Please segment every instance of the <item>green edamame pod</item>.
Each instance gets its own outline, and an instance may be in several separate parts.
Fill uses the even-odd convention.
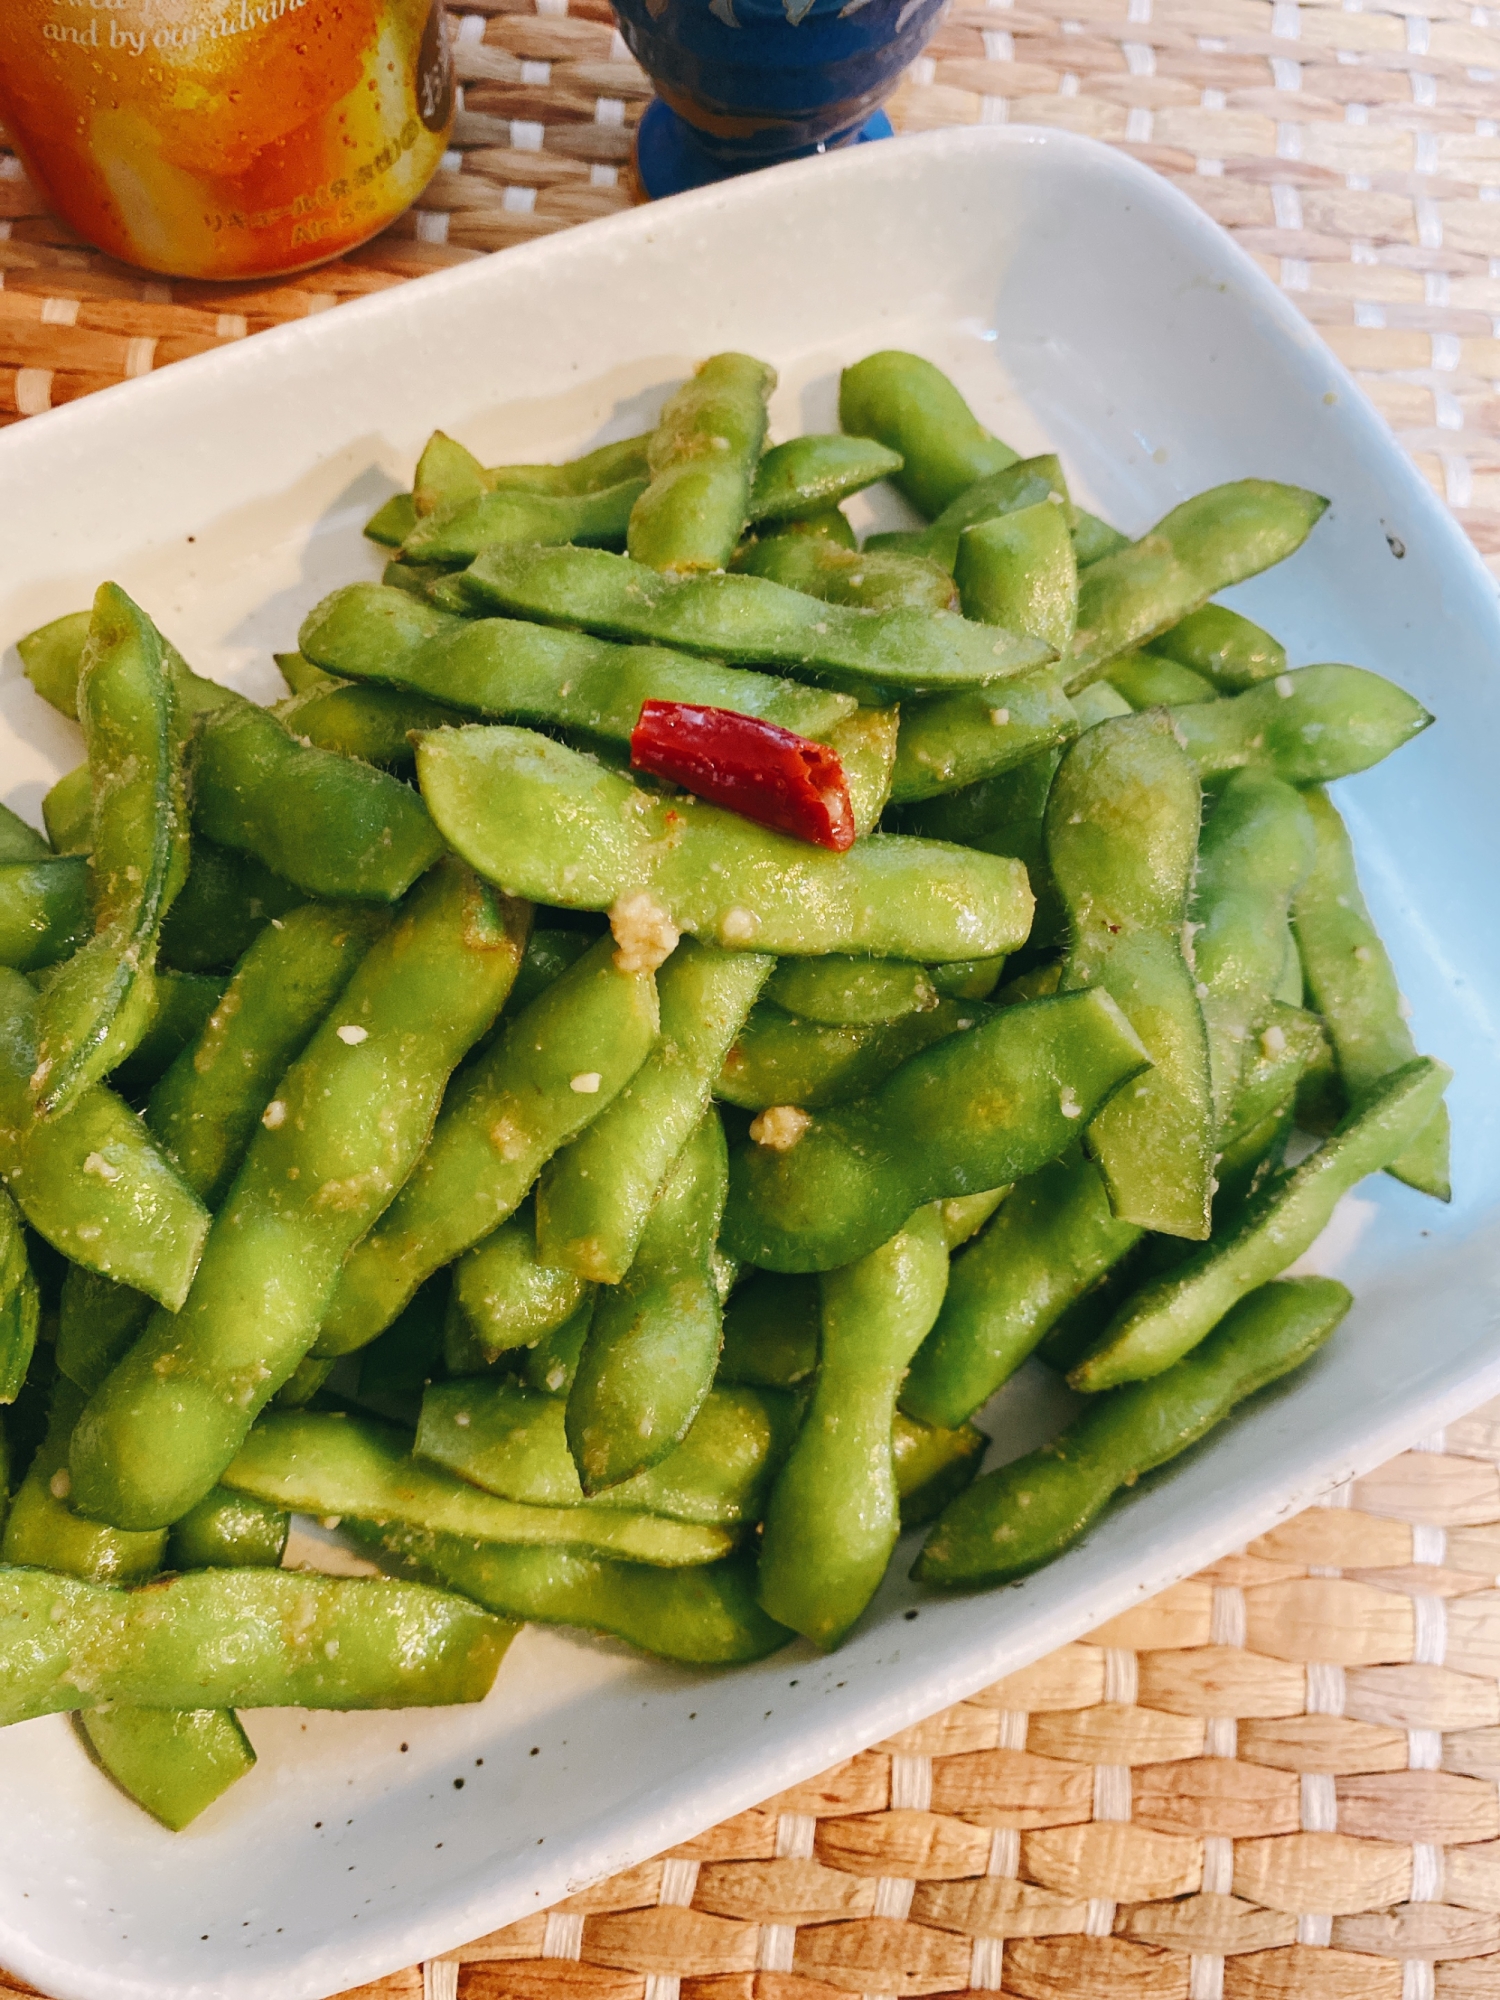
[[[931,363],[910,353],[888,349],[870,356],[842,372],[838,417],[845,432],[874,439],[902,457],[902,469],[890,475],[893,482],[921,513],[934,518],[974,482],[1015,464],[1017,455],[980,425],[957,388]]]
[[[1286,671],[1286,649],[1266,631],[1223,605],[1206,604],[1148,643],[1148,651],[1180,664],[1204,677],[1219,693],[1232,694]]]
[[[841,855],[799,840],[687,795],[657,795],[536,733],[496,725],[425,736],[417,750],[420,782],[437,827],[480,874],[536,901],[563,907],[611,910],[625,937],[646,929],[653,941],[683,930],[727,948],[790,955],[836,952],[907,958],[926,963],[1007,953],[1024,940],[1031,918],[1031,895],[1017,863],[895,836],[872,835]]]
[[[672,1166],[640,1234],[635,1259],[621,1283],[601,1290],[567,1401],[566,1436],[585,1493],[598,1493],[656,1465],[683,1440],[712,1384],[721,1341],[722,1313],[712,1258],[727,1190],[727,1150],[718,1111],[709,1105]]]
[[[632,646],[511,619],[455,620],[382,585],[356,584],[338,590],[311,611],[300,634],[304,650],[331,671],[441,700],[466,714],[569,727],[627,745],[646,699],[681,701],[761,716],[799,734],[819,735],[855,709],[853,698],[651,646]]]
[[[67,1464],[69,1441],[85,1400],[82,1391],[64,1378],[54,1383],[46,1435],[14,1499],[0,1546],[0,1562],[51,1570],[97,1582],[134,1583],[155,1575],[162,1563],[167,1539],[163,1530],[132,1533],[79,1518],[68,1505],[70,1486]]]
[[[0,1569],[0,1726],[50,1713],[118,1703],[161,1709],[295,1707],[351,1709],[440,1705],[484,1699],[515,1628],[458,1598],[417,1584],[255,1569],[205,1571],[162,1580],[132,1591],[20,1567]]]
[[[818,511],[837,507],[838,502],[901,470],[901,455],[869,439],[837,434],[805,434],[765,450],[756,468],[750,494],[749,519],[754,523],[806,517]]]
[[[362,531],[366,537],[384,547],[399,548],[415,527],[417,519],[413,496],[410,492],[400,492],[390,496],[366,522]]]
[[[990,997],[998,984],[1006,962],[1005,957],[956,962],[930,968],[933,985],[941,997],[962,1000],[982,1000]]]
[[[289,1512],[221,1486],[214,1488],[172,1527],[167,1538],[167,1564],[174,1570],[246,1566],[279,1567],[288,1539],[290,1517]]]
[[[1122,654],[1110,664],[1104,679],[1136,710],[1158,706],[1176,707],[1214,700],[1217,690],[1205,677],[1175,661],[1142,649],[1137,649]]]
[[[0,963],[25,973],[42,970],[70,957],[92,932],[88,895],[87,864],[81,855],[70,854],[29,861],[9,861],[0,865]]]
[[[776,384],[775,370],[747,355],[724,352],[703,362],[690,380],[667,399],[647,449],[650,483],[636,500],[629,517],[628,551],[635,561],[661,571],[684,572],[724,570],[749,520],[752,481],[765,443],[768,399]]]
[[[1102,1171],[1114,1213],[1122,1220],[1173,1235],[1202,1238],[1209,1234],[1214,1130],[1207,1039],[1193,972],[1185,957],[1183,932],[1196,857],[1201,807],[1200,784],[1164,713],[1110,719],[1085,733],[1065,752],[1048,797],[1045,825],[1048,868],[1066,910],[1071,933],[1061,990],[1092,986],[1110,992],[1140,1036],[1153,1065],[1109,1102],[1089,1128],[1089,1146]]]
[[[1060,464],[1055,455],[1045,454],[1015,463],[968,486],[923,530],[915,533],[899,532],[869,536],[865,547],[873,552],[889,551],[928,558],[953,574],[962,533],[973,525],[1046,503],[1059,507],[1067,523],[1075,517]]]
[[[394,902],[438,859],[443,843],[419,799],[395,777],[336,753],[304,746],[268,712],[244,703],[222,709],[204,720],[197,739],[193,807],[193,829],[220,846],[249,854],[309,894],[337,899]]]
[[[65,1274],[61,1296],[56,1351],[58,1370],[87,1393],[95,1390],[140,1335],[151,1315],[154,1301],[132,1287],[72,1263]]]
[[[36,995],[22,974],[0,969],[0,1175],[32,1228],[74,1263],[151,1295],[172,1311],[183,1304],[209,1227],[209,1215],[122,1100],[101,1085],[87,1088],[67,1111],[45,1120],[34,1117],[28,1086],[36,1065]]]
[[[518,488],[501,488],[442,506],[424,517],[420,515],[400,546],[401,562],[456,567],[469,563],[486,548],[509,544],[533,545],[576,544],[623,548],[632,511],[646,487],[644,479],[632,478],[598,491],[579,495],[545,494]]]
[[[339,685],[339,677],[325,672],[299,651],[273,653],[273,657],[291,695],[298,695],[320,689],[325,690]]]
[[[710,1525],[731,1526],[758,1521],[769,1484],[785,1457],[801,1416],[796,1399],[778,1390],[723,1386],[712,1389],[680,1444],[654,1466],[594,1496],[588,1504]],[[502,1498],[544,1506],[579,1506],[586,1500],[567,1444],[563,1401],[509,1381],[469,1381],[437,1384],[424,1394],[414,1453]]]
[[[454,1295],[472,1333],[489,1361],[514,1348],[534,1347],[542,1337],[562,1326],[592,1292],[592,1285],[573,1271],[547,1265],[538,1257],[534,1207],[528,1199],[517,1212],[459,1259],[454,1269]]]
[[[514,464],[486,468],[486,479],[493,490],[516,488],[530,491],[580,495],[599,492],[631,479],[644,478],[648,472],[647,453],[652,434],[648,432],[599,446],[580,457],[560,463]]]
[[[523,1386],[565,1401],[570,1392],[595,1309],[596,1292],[590,1287],[587,1294],[570,1316],[524,1353],[520,1375]]]
[[[646,451],[649,433],[600,447],[577,459],[559,464],[520,464],[481,468],[483,491],[518,490],[525,493],[576,496],[596,495],[630,480],[643,483],[647,474]],[[369,538],[387,546],[399,547],[415,527],[419,516],[415,493],[392,495],[365,525],[363,532]],[[452,439],[445,439],[430,463],[431,497],[438,499],[435,483],[441,470],[446,475],[449,497],[457,497],[456,481],[478,462]],[[429,451],[442,433],[435,433]]]
[[[908,694],[987,684],[1046,664],[1054,655],[1042,642],[974,625],[954,614],[905,608],[876,612],[821,602],[760,577],[732,574],[670,577],[624,557],[589,549],[501,547],[487,550],[455,583],[464,600],[476,613],[499,612],[548,624],[572,626],[610,638],[659,644],[746,665],[776,668],[876,702]]]
[[[181,1831],[256,1764],[255,1752],[234,1712],[222,1709],[174,1710],[113,1706],[83,1711],[78,1724],[99,1766],[131,1797],[171,1831]]]
[[[483,464],[463,446],[440,430],[434,430],[424,447],[415,470],[411,498],[415,515],[420,520],[444,507],[455,507],[490,490]]]
[[[185,972],[225,969],[234,966],[267,923],[285,916],[305,900],[305,893],[272,872],[249,854],[230,853],[197,836],[193,837],[188,878],[167,915],[160,937],[159,962]]]
[[[46,837],[9,808],[0,804],[0,866],[16,863],[28,863],[52,858],[52,850]]]
[[[901,1407],[911,1416],[937,1426],[958,1426],[985,1403],[1036,1348],[1054,1322],[1143,1236],[1141,1228],[1113,1216],[1100,1172],[1076,1144],[1018,1186],[974,1244],[954,1260],[945,1297],[933,1327],[915,1356],[901,1393]]]
[[[1430,725],[1433,716],[1394,683],[1357,667],[1327,664],[1292,670],[1237,695],[1176,711],[1174,719],[1179,735],[1206,783],[1242,768],[1264,769],[1292,784],[1317,784],[1369,768]]]
[[[933,1205],[921,1207],[889,1241],[841,1269],[826,1271],[820,1280],[821,1330],[819,1362],[808,1412],[768,1502],[762,1531],[757,1596],[771,1616],[830,1651],[847,1635],[880,1584],[899,1535],[899,1507],[891,1440],[896,1397],[905,1369],[939,1311],[948,1277],[948,1252],[941,1217]]]
[[[275,1086],[341,992],[376,937],[389,928],[386,913],[368,908],[306,905],[260,931],[195,1042],[180,1055],[152,1090],[145,1120],[190,1185],[212,1207],[225,1195]]]
[[[1095,515],[1084,509],[1074,507],[1073,537],[1076,562],[1081,569],[1129,545],[1129,538]]]
[[[310,746],[389,769],[408,769],[413,758],[409,732],[455,724],[463,719],[457,710],[438,702],[420,700],[399,689],[342,683],[330,677],[328,685],[313,688],[273,705],[269,712],[300,741]]]
[[[35,1349],[40,1322],[41,1295],[30,1265],[22,1216],[10,1196],[0,1189],[0,1406],[14,1403],[25,1383]]]
[[[980,1231],[1013,1190],[1008,1185],[975,1193],[946,1198],[937,1204],[949,1251],[954,1251],[966,1243]]]
[[[406,1180],[430,1132],[449,1074],[501,1005],[519,962],[529,910],[503,904],[451,859],[434,871],[362,960],[333,1009],[277,1086],[212,1230],[189,1298],[175,1317],[160,1313],[92,1397],[75,1433],[69,1461],[78,1506],[92,1515],[131,1528],[174,1522],[212,1487],[258,1413],[294,1371],[314,1340],[346,1255]]]
[[[1294,1095],[1305,1071],[1327,1051],[1324,1024],[1318,1016],[1278,1002],[1269,1007],[1251,1044],[1230,1115],[1221,1136],[1221,1144],[1231,1145],[1285,1104]]]
[[[588,932],[534,926],[528,939],[521,967],[506,1003],[504,1017],[509,1018],[536,999],[590,948],[595,938]]]
[[[1282,1271],[1313,1245],[1341,1196],[1365,1177],[1398,1158],[1433,1114],[1452,1073],[1432,1058],[1419,1058],[1382,1079],[1318,1149],[1255,1196],[1236,1226],[1223,1239],[1202,1246],[1171,1272],[1149,1284],[1119,1310],[1096,1346],[1073,1368],[1068,1379],[1077,1389],[1092,1392],[1157,1375],[1194,1347],[1240,1298]]]
[[[966,618],[1041,638],[1061,656],[1072,641],[1078,610],[1078,571],[1064,506],[1050,500],[970,526],[961,533],[953,572]]]
[[[1305,795],[1315,838],[1314,864],[1294,899],[1293,914],[1296,942],[1310,999],[1324,1018],[1343,1088],[1350,1103],[1357,1103],[1382,1078],[1412,1058],[1415,1048],[1393,967],[1364,902],[1349,836],[1337,809],[1322,791]],[[1395,1177],[1442,1200],[1450,1199],[1448,1113],[1441,1104],[1411,1147],[1387,1168]]]
[[[840,547],[853,550],[859,547],[858,537],[840,507],[829,503],[805,515],[768,521],[755,530],[756,538],[763,540],[771,537],[804,536],[825,539]],[[860,443],[862,449],[880,449],[857,441],[840,439],[842,443]]]
[[[1058,1155],[1105,1100],[1147,1061],[1141,1042],[1107,991],[1097,988],[997,1011],[985,1024],[910,1059],[870,1097],[813,1116],[765,1114],[761,1140],[734,1153],[722,1241],[733,1255],[774,1270],[829,1270],[877,1247],[921,1203],[1013,1183]]]
[[[325,1316],[316,1349],[323,1356],[348,1352],[367,1343],[390,1324],[421,1283],[513,1214],[548,1158],[603,1110],[642,1064],[656,1036],[659,1017],[654,979],[649,971],[620,970],[608,937],[601,939],[510,1024],[500,1039],[455,1080],[425,1152],[391,1207],[348,1258]]]
[[[1192,906],[1194,929],[1193,952],[1206,1030],[1216,1125],[1221,1134],[1227,1127],[1258,1032],[1267,1017],[1285,957],[1288,912],[1295,892],[1310,870],[1314,856],[1314,829],[1300,795],[1278,779],[1261,772],[1239,771],[1226,784],[1201,836]]]
[[[1078,1540],[1119,1490],[1185,1451],[1230,1414],[1236,1404],[1307,1361],[1329,1337],[1353,1303],[1347,1288],[1327,1278],[1300,1278],[1266,1285],[1241,1301],[1193,1354],[1146,1385],[1123,1388],[1092,1400],[1054,1442],[978,1480],[940,1517],[912,1572],[924,1582],[962,1588],[1012,1581],[1042,1567]]]
[[[762,954],[722,951],[685,938],[657,972],[660,1035],[650,1055],[610,1105],[572,1143],[554,1155],[542,1171],[536,1194],[536,1256],[541,1263],[608,1286],[622,1282],[632,1267],[657,1200],[679,1154],[701,1122],[721,1067],[775,961]]]
[[[150,621],[117,585],[104,584],[97,594],[78,685],[78,706],[89,756],[92,786],[91,891],[95,933],[47,982],[37,1013],[38,1060],[31,1087],[40,1117],[56,1116],[129,1054],[147,1029],[154,1003],[153,970],[161,923],[186,874],[187,856],[181,729],[159,635]]]
[[[410,1457],[410,1433],[367,1417],[331,1412],[276,1410],[264,1414],[223,1476],[225,1486],[298,1513],[410,1525],[502,1543],[579,1546],[631,1560],[677,1567],[718,1560],[730,1552],[734,1537],[724,1528],[596,1505],[538,1506],[501,1499],[472,1484]]]
[[[1080,575],[1078,625],[1067,668],[1070,693],[1100,675],[1115,656],[1167,632],[1219,591],[1283,560],[1299,548],[1328,505],[1324,498],[1294,486],[1247,478],[1210,489],[1176,506],[1138,541],[1094,563]]]
[[[273,1400],[279,1408],[300,1409],[306,1407],[325,1383],[334,1365],[334,1361],[304,1356],[276,1392]]]
[[[198,1039],[157,1083],[146,1109],[146,1123],[192,1190],[213,1207],[225,1194],[277,1082],[335,1000],[371,942],[389,924],[386,912],[353,906],[322,908],[307,905],[264,927]],[[142,1296],[75,1267],[65,1277],[58,1337],[59,1368],[92,1393],[145,1327],[150,1305]]]
[[[720,1384],[790,1389],[809,1380],[817,1365],[820,1319],[817,1280],[812,1276],[756,1271],[733,1292],[724,1310],[722,1344],[716,1377]]]
[[[834,956],[780,961],[766,986],[766,999],[807,1020],[838,1025],[878,1025],[936,1006],[938,995],[926,968],[899,961]]]
[[[898,752],[899,706],[863,707],[822,732],[822,739],[839,756],[849,796],[851,813],[857,837],[863,838],[875,829],[891,796],[894,769]]]
[[[779,1105],[820,1108],[869,1094],[910,1057],[988,1018],[991,1010],[979,1002],[941,999],[936,1006],[913,1012],[888,1023],[861,1026],[820,1023],[797,1017],[764,1000],[754,1009],[728,1054],[713,1092],[721,1101],[755,1112]]]
[[[733,568],[737,574],[756,576],[832,604],[882,611],[906,607],[934,611],[953,611],[959,607],[952,577],[939,565],[920,556],[850,550],[826,538],[804,535],[778,535],[759,539],[746,545],[734,559]]]
[[[170,1825],[185,1825],[240,1776],[255,1760],[233,1715],[214,1710],[173,1712],[117,1706],[88,1713],[81,1721],[87,1741],[101,1766],[132,1797]],[[66,1458],[70,1434],[85,1399],[74,1385],[60,1378],[54,1385],[47,1433],[12,1508],[0,1554],[2,1560],[104,1583],[139,1583],[155,1574],[161,1563],[166,1538],[161,1532],[134,1534],[85,1522],[69,1509]]]
[[[955,1429],[944,1429],[917,1422],[897,1411],[892,1425],[891,1442],[902,1532],[929,1522],[973,1480],[990,1440],[984,1433],[968,1423]]]
[[[1031,870],[1033,887],[1043,901],[1046,870],[1041,837],[1041,821],[1062,749],[1049,748],[964,788],[928,800],[902,814],[903,828],[924,837],[967,844],[995,839],[995,851],[1020,856]],[[1108,719],[1131,713],[1129,705],[1103,680],[1069,698],[1078,733]],[[1006,688],[1004,698],[1008,703],[1014,689]],[[1038,926],[1033,928],[1033,943],[1037,938]]]
[[[981,781],[1020,765],[1071,739],[1078,731],[1078,716],[1055,671],[1048,670],[1007,681],[1001,688],[939,695],[902,704],[897,753],[890,795],[900,805],[979,785]]]
[[[769,1619],[754,1599],[754,1561],[742,1555],[694,1568],[660,1569],[588,1555],[576,1549],[508,1547],[405,1527],[374,1528],[358,1522],[350,1529],[357,1540],[417,1577],[464,1596],[506,1617],[533,1623],[571,1625],[617,1637],[656,1657],[691,1665],[729,1665],[753,1662],[787,1644],[792,1635]]]
[[[25,674],[39,695],[60,713],[77,720],[77,690],[78,666],[87,639],[92,613],[82,610],[62,616],[31,632],[16,643]]]
[[[157,1082],[182,1052],[194,1043],[223,997],[227,982],[222,976],[161,970],[154,976],[152,1017],[135,1048],[110,1074],[110,1085],[132,1102],[139,1101]]]

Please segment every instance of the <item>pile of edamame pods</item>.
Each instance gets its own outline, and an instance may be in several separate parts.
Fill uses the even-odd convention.
[[[887,351],[844,373],[838,433],[767,446],[768,365],[718,354],[667,400],[656,429],[566,464],[487,467],[441,432],[366,532],[392,551],[383,581],[336,589],[278,659],[290,693],[266,709],[198,675],[117,584],[19,645],[36,693],[81,725],[86,760],[45,799],[46,838],[10,814],[0,824],[0,1389],[12,1488],[0,1557],[0,1722],[72,1710],[99,1764],[162,1822],[183,1826],[254,1761],[237,1708],[395,1706],[479,1699],[522,1621],[580,1625],[684,1663],[748,1662],[800,1636],[836,1647],[871,1602],[904,1526],[931,1523],[915,1574],[950,1589],[1020,1578],[1074,1543],[1115,1494],[1318,1350],[1351,1303],[1342,1285],[1284,1273],[1360,1177],[1381,1170],[1447,1198],[1446,1068],[1417,1053],[1327,785],[1384,758],[1432,720],[1401,688],[1350,664],[1289,665],[1278,641],[1213,599],[1299,548],[1326,506],[1314,493],[1250,477],[1188,499],[1135,541],[1075,505],[1055,455],[1017,459],[928,361]],[[631,768],[644,703],[818,749],[857,837],[841,851],[772,826],[739,811]],[[1035,1352],[1082,1395],[1054,1442],[981,1478],[976,1411]],[[385,1574],[336,1577],[280,1567],[293,1511],[336,1521]],[[890,480],[929,524],[857,543],[840,502]]]

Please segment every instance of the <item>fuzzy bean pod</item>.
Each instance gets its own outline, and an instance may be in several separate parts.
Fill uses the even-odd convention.
[[[1254,1197],[1238,1223],[1223,1239],[1203,1245],[1167,1275],[1153,1282],[1122,1306],[1098,1342],[1070,1372],[1072,1386],[1089,1393],[1157,1375],[1192,1349],[1241,1297],[1283,1271],[1310,1247],[1330,1219],[1339,1199],[1369,1173],[1380,1171],[1401,1154],[1432,1116],[1452,1073],[1432,1058],[1418,1058],[1381,1080],[1325,1142],[1291,1171],[1274,1180]]]
[[[635,1259],[620,1283],[601,1290],[567,1400],[566,1436],[585,1493],[596,1494],[656,1465],[683,1440],[712,1384],[721,1340],[722,1315],[713,1260],[727,1188],[727,1153],[719,1113],[709,1106],[672,1167],[639,1236]]]
[[[802,519],[818,511],[836,507],[841,500],[902,470],[901,455],[871,440],[834,433],[802,435],[765,450],[755,470],[750,496],[749,519],[754,522]]]
[[[1154,712],[1107,721],[1084,733],[1065,754],[1048,796],[1045,823],[1048,868],[1067,912],[1070,935],[1061,988],[1101,987],[1118,1002],[1151,1056],[1152,1067],[1113,1098],[1089,1128],[1089,1147],[1101,1166],[1113,1210],[1121,1220],[1174,1235],[1201,1238],[1209,1234],[1214,1132],[1207,1039],[1194,974],[1184,953],[1184,926],[1196,858],[1201,804],[1199,781],[1164,715]]]
[[[617,923],[649,924],[654,936],[683,930],[727,948],[795,955],[835,952],[912,959],[923,963],[996,955],[1016,948],[1030,928],[1031,900],[1023,869],[1013,862],[895,836],[873,835],[839,855],[686,795],[664,798],[535,733],[494,725],[426,736],[419,745],[418,766],[424,796],[449,843],[485,877],[553,906],[614,911]]]
[[[278,1085],[212,1230],[191,1293],[177,1315],[158,1314],[92,1397],[74,1435],[70,1461],[76,1505],[93,1516],[126,1527],[163,1526],[177,1519],[213,1486],[259,1412],[295,1370],[316,1336],[346,1256],[402,1186],[427,1139],[450,1072],[502,1004],[520,959],[529,910],[502,904],[451,860],[434,872],[360,964],[333,1009]]]
[[[1151,1381],[1094,1398],[1054,1442],[978,1480],[940,1517],[912,1573],[925,1582],[962,1589],[1013,1581],[1047,1564],[1079,1540],[1117,1492],[1189,1448],[1226,1418],[1239,1402],[1303,1364],[1322,1346],[1348,1311],[1353,1299],[1344,1286],[1326,1278],[1300,1278],[1266,1285],[1239,1302],[1194,1353]]]
[[[1296,941],[1310,1000],[1326,1021],[1341,1084],[1349,1102],[1356,1103],[1385,1076],[1410,1060],[1416,1051],[1392,964],[1370,916],[1360,888],[1351,841],[1335,806],[1321,790],[1305,795],[1315,840],[1313,865],[1292,904]],[[1410,1148],[1387,1167],[1394,1177],[1442,1200],[1449,1199],[1449,1123],[1446,1105],[1440,1105]]]
[[[1299,548],[1328,505],[1323,497],[1292,486],[1249,478],[1213,488],[1179,504],[1138,541],[1094,563],[1080,576],[1077,632],[1067,665],[1069,692],[1101,674],[1115,655],[1146,643],[1175,626],[1221,590],[1278,563]]]
[[[673,577],[623,557],[581,548],[496,548],[488,550],[455,582],[467,607],[476,613],[498,612],[547,624],[576,627],[605,637],[663,645],[729,662],[783,670],[877,703],[901,695],[988,684],[1048,663],[1053,653],[1043,643],[971,624],[955,614],[904,608],[880,612],[825,603],[760,577],[730,574]]]
[[[117,1702],[166,1709],[290,1706],[339,1709],[426,1706],[481,1700],[488,1691],[514,1628],[452,1595],[401,1581],[364,1581],[259,1569],[206,1571],[124,1590],[30,1569],[4,1568],[0,1578],[0,1726],[36,1716]]]
[[[838,416],[844,432],[872,438],[902,457],[902,469],[891,474],[892,482],[921,513],[934,518],[974,482],[1015,464],[1017,455],[982,427],[953,383],[931,363],[907,352],[883,350],[842,371]]]
[[[517,1545],[572,1546],[668,1567],[715,1561],[729,1553],[734,1538],[726,1528],[593,1504],[531,1505],[499,1498],[462,1479],[410,1457],[410,1433],[367,1417],[331,1412],[276,1410],[264,1415],[225,1472],[225,1486],[294,1512],[416,1527]]]
[[[1010,1184],[1057,1156],[1107,1099],[1144,1065],[1142,1044],[1106,991],[1095,989],[999,1011],[985,1024],[911,1058],[870,1097],[811,1116],[803,1114],[762,1127],[767,1143],[752,1143],[733,1155],[723,1241],[731,1254],[770,1269],[829,1270],[879,1246],[922,1203]]]
[[[1178,735],[1206,784],[1217,781],[1236,769],[1267,770],[1291,785],[1319,784],[1369,768],[1432,724],[1432,715],[1394,683],[1357,667],[1325,664],[1285,672],[1238,695],[1177,710],[1173,719]]]
[[[948,1277],[948,1246],[937,1207],[925,1206],[885,1244],[820,1279],[821,1326],[819,1360],[810,1407],[769,1500],[763,1525],[757,1594],[768,1614],[829,1650],[838,1645],[862,1613],[882,1580],[899,1533],[899,1506],[891,1442],[896,1396],[907,1365],[937,1316]]]
[[[647,449],[650,483],[634,502],[629,521],[628,551],[633,561],[674,574],[725,569],[749,520],[752,482],[764,446],[767,424],[766,402],[776,383],[775,371],[744,354],[724,353],[710,357],[665,403]]]
[[[576,729],[627,745],[645,700],[678,701],[754,714],[803,735],[819,736],[855,709],[852,698],[652,646],[632,646],[511,619],[458,620],[382,585],[356,584],[338,589],[310,612],[299,635],[303,651],[331,672],[438,699],[465,714]]]
[[[723,951],[684,939],[656,974],[661,1028],[653,1051],[611,1104],[543,1169],[536,1194],[536,1253],[540,1263],[607,1286],[620,1283],[630,1271],[677,1157],[702,1120],[723,1062],[775,962],[763,954]]]
[[[467,1067],[449,1092],[430,1142],[394,1203],[348,1258],[326,1312],[316,1351],[326,1357],[362,1347],[391,1323],[424,1281],[514,1213],[547,1160],[606,1108],[640,1067],[654,1042],[660,1018],[652,973],[619,970],[610,938],[600,940],[530,1006],[514,1017],[500,1039]]]

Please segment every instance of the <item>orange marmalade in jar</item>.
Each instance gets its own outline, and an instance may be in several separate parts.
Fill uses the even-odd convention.
[[[441,0],[0,0],[0,116],[33,177],[60,214],[86,239],[123,261],[172,276],[243,279],[289,272],[333,258],[375,234],[418,196],[440,162],[453,115],[454,87]]]

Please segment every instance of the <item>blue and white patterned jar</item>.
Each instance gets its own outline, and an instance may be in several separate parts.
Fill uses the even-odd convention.
[[[840,145],[856,138],[933,31],[944,0],[613,0],[625,41],[656,87],[659,100],[642,123],[641,155],[648,193],[668,191],[652,184],[648,150],[661,151],[663,106],[689,129],[674,136],[701,159],[700,180],[766,166]]]

